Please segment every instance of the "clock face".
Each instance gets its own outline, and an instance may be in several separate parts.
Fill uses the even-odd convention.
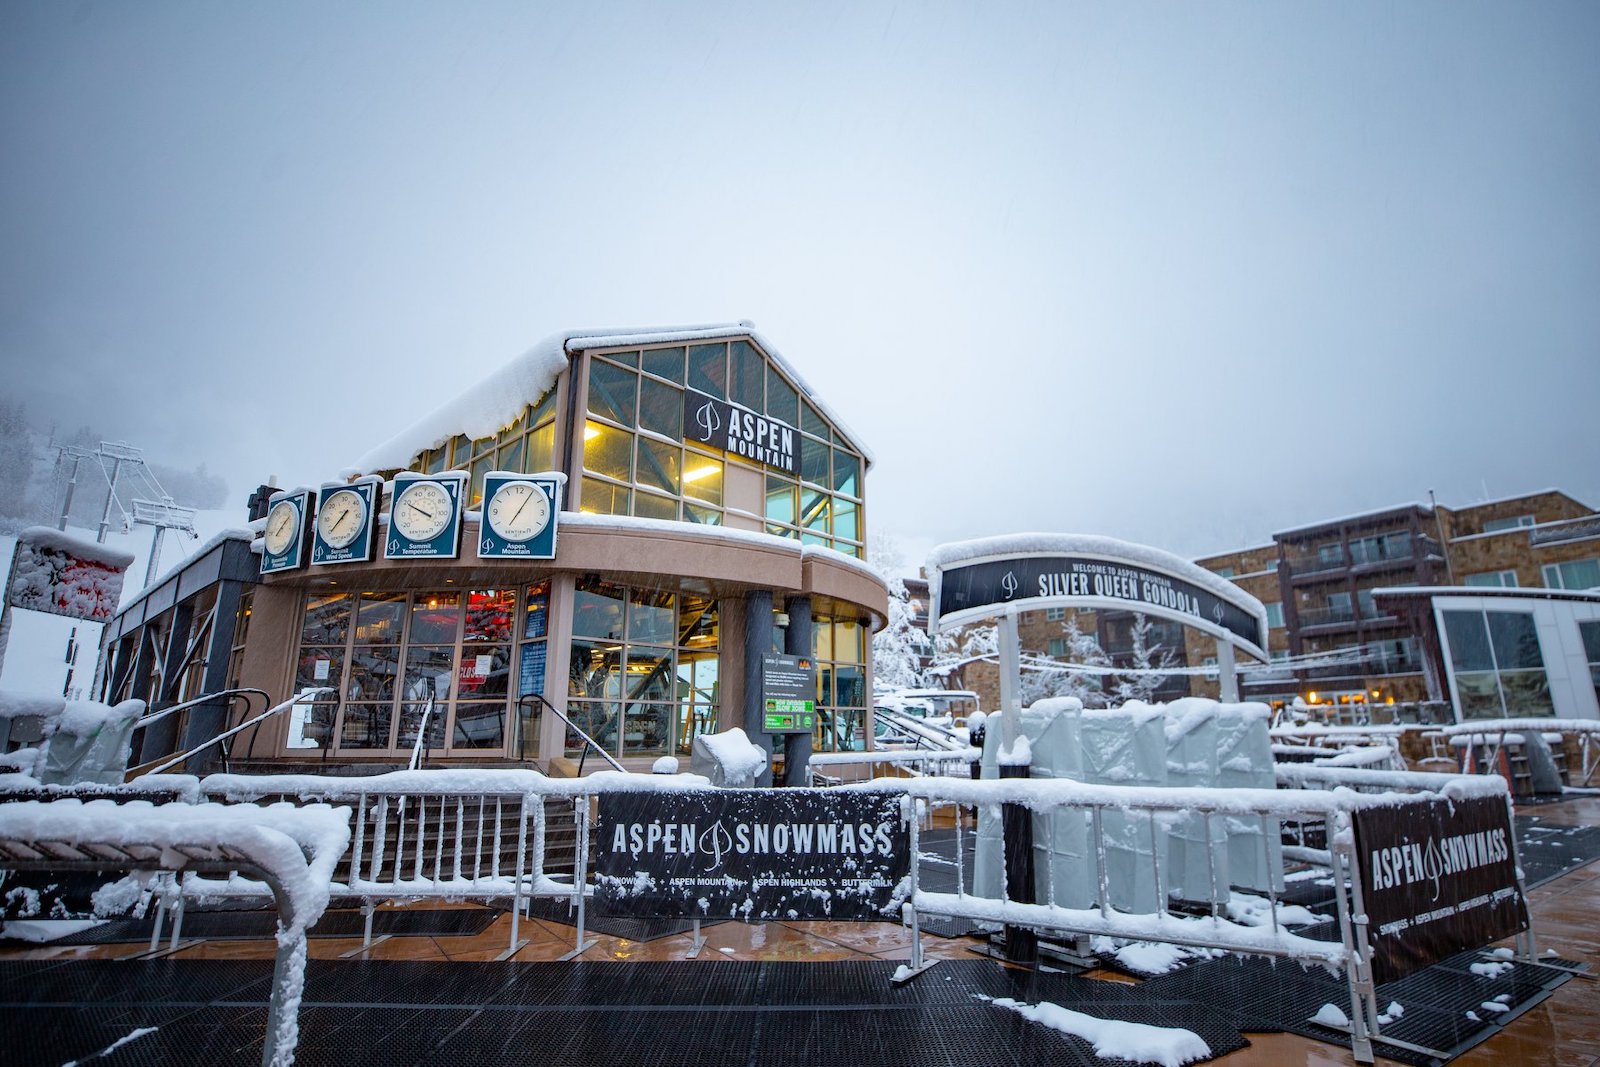
[[[335,492],[321,503],[317,518],[318,532],[325,544],[334,549],[345,549],[356,540],[362,532],[367,515],[367,504],[361,495],[351,490],[344,489]]]
[[[454,516],[454,499],[435,481],[418,481],[411,484],[401,492],[392,507],[391,522],[395,530],[408,539],[415,542],[431,541],[446,529]]]
[[[540,533],[550,521],[550,507],[548,499],[540,488],[531,482],[513,481],[503,485],[494,493],[485,512],[487,521],[495,534],[508,541],[526,541]]]
[[[264,536],[264,546],[268,554],[276,556],[281,555],[291,547],[298,532],[298,522],[299,512],[291,500],[281,500],[269,510]]]

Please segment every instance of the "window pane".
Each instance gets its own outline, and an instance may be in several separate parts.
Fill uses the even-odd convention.
[[[473,590],[468,593],[468,602],[463,640],[467,642],[508,642],[511,637],[511,623],[515,608],[515,589]]]
[[[622,640],[625,592],[623,587],[595,580],[582,580],[576,586],[573,613],[573,635],[581,637],[599,637],[615,642]]]
[[[594,514],[612,514],[625,515],[630,514],[631,491],[627,487],[619,486],[586,477],[582,482],[583,492],[582,511]]]
[[[424,747],[429,750],[443,748],[449,708],[445,704],[437,702],[430,709],[424,700],[402,704],[400,714],[398,734],[396,745],[402,749],[410,749],[415,745],[422,720],[426,714],[428,723]]]
[[[1585,650],[1587,660],[1592,664],[1600,664],[1600,621],[1580,622],[1579,627]]]
[[[1281,602],[1272,602],[1265,605],[1267,619],[1269,627],[1276,628],[1280,628],[1284,626],[1282,607]]]
[[[670,650],[629,647],[626,669],[625,697],[630,706],[638,701],[669,701],[675,698],[675,678],[672,654]]]
[[[646,350],[642,357],[642,369],[649,373],[654,374],[680,384],[684,381],[684,368],[685,350],[682,346],[673,348]]]
[[[857,456],[842,450],[836,450],[833,457],[833,488],[838,492],[857,498],[861,496],[859,481],[859,462]]]
[[[866,702],[864,669],[860,666],[840,665],[836,669],[836,705],[843,707],[863,707]]]
[[[585,698],[617,697],[621,695],[621,678],[620,673],[622,654],[621,644],[614,642],[574,639],[571,644],[568,697]]]
[[[480,644],[464,648],[459,669],[458,692],[461,699],[478,700],[497,698],[503,701],[509,690],[510,658],[510,645],[489,646]]]
[[[627,634],[629,642],[663,646],[673,645],[676,637],[674,597],[671,593],[646,590],[633,590],[629,597]]]
[[[553,419],[556,399],[556,389],[552,387],[544,393],[532,408],[528,416],[528,425],[536,427],[549,420]]]
[[[524,615],[523,637],[530,639],[545,638],[548,632],[549,600],[549,581],[534,584],[527,588]]]
[[[639,423],[641,427],[676,440],[682,440],[683,391],[650,379],[642,379]]]
[[[524,470],[534,473],[552,469],[555,432],[554,423],[549,423],[529,433]]]
[[[640,490],[634,493],[633,510],[634,515],[644,518],[674,520],[678,519],[678,500]]]
[[[497,469],[508,471],[521,471],[526,470],[523,466],[526,438],[518,437],[498,450]]]
[[[723,344],[691,346],[688,351],[688,385],[692,388],[720,399],[727,399],[727,346]]]
[[[826,534],[829,530],[829,503],[831,498],[825,493],[815,490],[802,488],[800,495],[801,501],[800,524],[810,530]]]
[[[424,469],[428,473],[438,473],[445,469],[447,458],[447,449],[434,449],[427,453]]]
[[[634,435],[590,420],[586,424],[584,450],[584,465],[587,471],[625,482],[632,481],[631,463]]]
[[[398,644],[401,638],[401,621],[407,596],[403,593],[364,593],[361,597],[358,612],[355,640],[357,644],[371,643]]]
[[[636,350],[626,352],[613,352],[604,354],[604,358],[629,367],[637,367],[639,360],[639,354]]]
[[[864,629],[860,624],[852,620],[846,620],[835,623],[835,643],[833,658],[843,662],[860,663],[866,662],[863,640]]]
[[[301,644],[343,644],[348,633],[352,597],[348,594],[321,595],[311,594],[308,599],[303,622],[301,638]]]
[[[724,468],[722,460],[689,450],[684,453],[683,491],[685,495],[717,505],[723,504],[723,484]]]
[[[386,704],[346,704],[343,710],[340,731],[340,748],[345,749],[388,749],[393,706]]]
[[[837,497],[832,500],[833,520],[833,531],[836,537],[854,541],[860,538],[859,528],[857,522],[857,505],[852,501]]]
[[[436,593],[418,594],[411,608],[409,642],[413,644],[429,644],[454,643],[461,614],[459,593],[451,592]]]
[[[504,446],[513,440],[522,436],[527,427],[527,411],[525,407],[523,412],[511,423],[505,427],[499,432],[498,439],[500,445]]]
[[[1457,672],[1470,671],[1493,670],[1494,664],[1490,649],[1487,629],[1481,612],[1445,611],[1443,615],[1450,648],[1452,665]]]
[[[1544,670],[1519,670],[1508,672],[1502,672],[1499,679],[1506,703],[1506,713],[1508,717],[1540,716],[1553,716],[1554,710],[1546,674]]]
[[[451,444],[452,454],[451,469],[466,469],[472,457],[472,442],[464,435],[457,435]]]
[[[1544,665],[1532,614],[1489,611],[1486,616],[1493,645],[1496,664],[1501,672],[1522,669],[1543,669]]]
[[[1502,708],[1494,672],[1482,672],[1460,673],[1456,674],[1456,684],[1462,707],[1461,711],[1463,719],[1493,719],[1502,717]]]
[[[628,704],[623,734],[623,754],[631,756],[653,756],[664,755],[669,751],[671,722],[676,709],[674,705],[659,703],[644,704]]]
[[[466,703],[457,705],[452,743],[455,748],[480,749],[499,749],[504,747],[504,727],[506,707],[503,702],[493,703]]]
[[[722,524],[722,514],[718,511],[685,503],[683,510],[683,518],[688,521],[704,525],[718,526]]]
[[[637,484],[644,487],[657,489],[674,496],[678,495],[680,488],[680,476],[681,448],[676,445],[669,445],[640,437],[638,443]]]
[[[793,427],[798,425],[798,397],[796,391],[782,376],[775,366],[769,365],[767,375],[767,413]]]
[[[319,688],[326,687],[335,690],[335,694],[326,694],[321,699],[337,699],[337,692],[342,685],[344,658],[344,647],[308,647],[301,648],[296,670],[294,692],[299,693],[308,688]]]
[[[630,428],[635,425],[637,375],[629,371],[595,359],[591,362],[590,371],[588,409],[591,413]]]
[[[493,455],[480,458],[470,465],[470,481],[468,493],[468,505],[472,508],[477,508],[482,500],[484,480],[486,475],[493,467]]]
[[[344,692],[346,700],[352,702],[391,702],[394,696],[399,667],[399,648],[391,646],[359,646],[352,657],[347,685]]]
[[[731,378],[729,399],[756,412],[763,412],[763,390],[766,363],[764,358],[746,341],[734,341],[731,346]]]
[[[770,474],[767,479],[765,517],[774,522],[793,524],[795,515],[795,488],[793,484]]]
[[[830,448],[825,444],[803,436],[800,440],[800,458],[801,480],[823,486],[830,486]]]
[[[617,749],[618,706],[614,702],[591,701],[577,701],[568,706],[568,715],[574,725],[589,734],[605,751],[615,753]],[[567,755],[577,757],[587,748],[572,729],[568,729],[566,739],[565,750]]]
[[[808,434],[813,434],[825,440],[829,439],[829,427],[827,422],[818,410],[808,401],[801,401],[801,429]]]
[[[447,701],[451,695],[453,647],[443,646],[425,646],[411,645],[406,650],[402,697],[405,701],[424,702],[431,696],[436,703]]]

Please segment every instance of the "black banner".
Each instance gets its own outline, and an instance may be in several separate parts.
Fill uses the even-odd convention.
[[[685,389],[684,394],[684,440],[701,442],[782,470],[795,475],[799,475],[798,433],[793,427],[735,404],[715,398],[692,389]]]
[[[1373,949],[1373,976],[1378,983],[1392,981],[1456,953],[1481,947],[1529,928],[1527,909],[1518,887],[1512,849],[1512,827],[1504,797],[1483,797],[1452,801],[1446,799],[1356,810],[1353,821],[1364,902]]]
[[[1053,556],[1020,556],[950,568],[940,574],[939,619],[964,610],[1030,601],[1060,602],[1069,607],[1076,598],[1098,598],[1126,602],[1127,608],[1185,622],[1199,621],[1223,629],[1264,651],[1268,637],[1257,616],[1212,591],[1163,573],[1127,563],[1094,558],[1057,555]]]
[[[596,901],[606,913],[651,917],[730,918],[742,920],[795,919],[881,920],[892,915],[903,897],[909,869],[909,832],[902,820],[898,796],[833,790],[762,790],[651,791],[601,794],[596,851]]]

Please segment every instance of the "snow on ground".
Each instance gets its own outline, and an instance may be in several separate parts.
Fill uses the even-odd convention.
[[[1210,1057],[1212,1052],[1205,1041],[1192,1031],[1096,1017],[1068,1009],[1047,1001],[1034,1005],[1024,1004],[1009,998],[999,998],[992,1001],[995,1006],[1015,1011],[1029,1020],[1090,1042],[1097,1056],[1174,1067]]]
[[[102,626],[31,611],[18,611],[0,672],[0,688],[25,693],[61,694],[69,671],[64,659],[69,638],[75,627],[80,648],[72,679],[76,699],[86,697],[93,680]],[[246,510],[241,506],[195,513],[196,540],[170,530],[164,535],[157,580],[189,558],[196,549],[222,530],[245,524]],[[154,531],[148,526],[134,526],[132,533],[120,533],[114,524],[106,540],[107,547],[134,555],[134,560],[125,575],[121,604],[126,604],[143,591]],[[0,584],[8,579],[15,551],[15,536],[0,536]],[[93,543],[97,531],[69,525],[68,532]]]

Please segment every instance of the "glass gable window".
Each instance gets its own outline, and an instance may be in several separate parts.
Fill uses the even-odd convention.
[[[739,340],[594,355],[589,361],[583,453],[582,511],[603,514],[626,514],[714,525],[724,522],[724,482],[729,455],[716,448],[684,440],[684,389],[693,389],[771,417],[795,428],[799,476],[764,466],[767,488],[763,513],[767,531],[863,558],[865,537],[861,481],[864,458],[846,445],[835,427],[752,342]]]
[[[1532,613],[1495,611],[1444,611],[1443,616],[1462,717],[1468,719],[1553,715],[1554,709]]]

